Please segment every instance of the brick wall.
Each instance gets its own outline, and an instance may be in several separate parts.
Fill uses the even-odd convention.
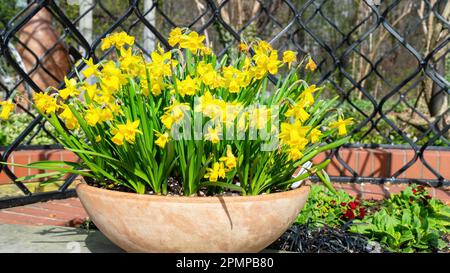
[[[375,149],[345,148],[340,150],[340,154],[345,162],[362,176],[386,177],[390,177],[409,161],[413,158],[414,154],[413,150],[389,149]],[[405,188],[407,185],[390,184],[378,185],[367,183],[336,183],[336,187],[343,189],[352,194],[364,199],[378,199],[386,197],[391,193],[395,193]],[[52,150],[25,150],[13,152],[9,159],[10,162],[25,164],[41,160],[52,160],[77,161],[76,155],[69,151],[57,149]],[[425,151],[424,157],[431,167],[439,171],[444,178],[450,179],[450,151]],[[400,178],[423,179],[434,179],[436,178],[426,167],[420,160],[415,163],[407,170],[399,176]],[[335,158],[326,169],[330,176],[351,176],[351,173],[345,169]],[[446,201],[450,200],[450,192],[449,187],[438,189],[430,189],[430,192],[433,196]],[[18,177],[36,174],[43,171],[18,167],[10,167]],[[0,175],[0,185],[13,183],[3,172]],[[317,156],[313,161],[320,162],[328,155],[324,153]]]
[[[386,177],[391,177],[406,164],[413,159],[415,150],[391,149],[345,148],[340,150],[339,154],[346,163],[361,176]],[[434,151],[424,151],[424,160],[434,169],[438,171],[445,179],[450,180],[450,151]],[[437,177],[418,159],[411,167],[398,176],[398,178],[421,179],[436,179]],[[327,168],[327,173],[331,176],[352,176],[350,172],[346,169],[334,158]],[[317,156],[313,161],[317,163],[325,159],[326,153]]]
[[[58,149],[46,149],[44,150],[22,150],[13,152],[8,159],[8,162],[20,164],[30,164],[28,163],[44,160],[71,161],[77,161],[78,157],[73,153],[69,151]],[[41,173],[43,173],[46,171],[35,169],[26,168],[22,167],[10,166],[9,167],[16,176],[19,177]],[[11,179],[2,171],[0,174],[0,185],[12,183]]]

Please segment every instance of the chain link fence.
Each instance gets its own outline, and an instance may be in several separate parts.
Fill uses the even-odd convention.
[[[314,81],[327,87],[324,96],[340,95],[339,108],[358,122],[352,132],[353,138],[347,147],[398,149],[414,150],[414,155],[388,177],[376,177],[361,174],[346,162],[339,149],[330,154],[346,170],[345,175],[331,177],[337,181],[370,182],[421,182],[436,186],[448,185],[450,177],[446,177],[424,156],[427,151],[450,151],[449,140],[450,115],[449,110],[450,62],[450,3],[445,0],[383,0],[379,1],[329,0],[266,1],[246,0],[196,0],[178,1],[132,0],[128,1],[98,0],[22,1],[6,0],[0,7],[0,100],[8,99],[13,92],[20,92],[16,102],[26,124],[18,133],[9,133],[5,124],[0,123],[0,159],[6,162],[14,151],[32,145],[57,148],[50,128],[46,127],[43,118],[30,109],[28,102],[34,92],[41,92],[50,86],[62,88],[64,76],[75,77],[75,68],[82,70],[85,64],[80,60],[92,57],[96,61],[107,58],[110,53],[100,51],[101,39],[114,31],[125,31],[136,37],[136,45],[148,55],[158,44],[170,49],[167,40],[170,30],[176,26],[188,27],[205,35],[206,41],[219,56],[226,53],[233,57],[235,46],[242,41],[250,41],[257,38],[266,40],[279,50],[295,50],[301,58],[310,55],[318,65]],[[74,178],[70,176],[57,191],[43,194],[33,194],[23,182],[14,183],[26,196],[0,201],[9,205],[52,198],[61,198],[75,194],[68,189]],[[402,175],[418,161],[432,174],[433,179],[405,179]],[[13,182],[18,178],[10,167],[0,165],[0,173],[5,173]]]

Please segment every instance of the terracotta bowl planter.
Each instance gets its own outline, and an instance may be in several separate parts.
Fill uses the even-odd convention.
[[[141,195],[101,189],[82,183],[77,186],[76,190],[81,201],[91,219],[100,230],[113,242],[127,252],[258,252],[264,249],[282,235],[294,221],[307,199],[311,187],[305,186],[286,192],[255,196],[223,197],[182,197]]]

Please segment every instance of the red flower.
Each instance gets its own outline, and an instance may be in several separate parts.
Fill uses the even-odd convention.
[[[346,217],[347,219],[351,219],[350,220],[355,218],[355,215],[352,210],[349,209],[345,212],[344,217]]]
[[[416,189],[412,189],[412,192],[415,194],[417,194],[417,190]]]
[[[423,191],[425,189],[424,186],[421,185],[417,187],[420,191]]]
[[[349,207],[353,210],[356,209],[356,203],[354,202],[350,202],[348,203]]]
[[[365,216],[366,212],[365,208],[360,208],[359,211],[360,218],[363,219]]]
[[[356,199],[354,202],[358,207],[360,205],[360,201]]]
[[[428,195],[427,194],[426,199],[431,199],[433,197],[430,195]]]
[[[348,204],[345,202],[341,202],[341,204],[340,205],[344,207]]]

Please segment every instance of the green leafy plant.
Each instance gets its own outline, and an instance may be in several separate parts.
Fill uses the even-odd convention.
[[[384,202],[384,206],[377,212],[372,215],[367,216],[364,220],[356,220],[350,228],[351,231],[360,233],[385,245],[390,251],[399,252],[429,252],[433,250],[441,250],[448,247],[442,238],[443,234],[449,233],[450,229],[450,207],[431,197],[423,186],[418,186],[414,185],[395,195]]]
[[[12,143],[25,129],[29,125],[33,119],[33,117],[26,113],[16,113],[7,120],[0,119],[0,146],[6,146]],[[30,143],[32,145],[43,145],[56,144],[57,142],[52,138],[43,130],[39,128],[39,125],[34,128],[34,129],[25,139],[22,143],[26,143],[30,140],[30,136],[34,136]],[[53,133],[55,132],[54,128],[47,123],[45,127],[48,132]],[[36,136],[35,133],[40,129]]]
[[[366,208],[367,202],[362,203],[342,190],[336,191],[329,190],[321,185],[312,185],[310,193],[307,202],[298,217],[296,222],[299,224],[304,224],[309,223],[310,225],[319,227],[325,225],[332,227],[341,226],[351,220],[356,219],[364,219],[366,212]]]

